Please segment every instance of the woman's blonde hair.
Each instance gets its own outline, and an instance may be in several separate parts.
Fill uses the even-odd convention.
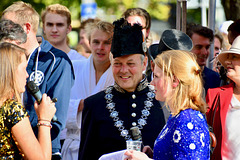
[[[21,56],[22,58],[22,54],[26,55],[26,53],[25,49],[23,49],[15,45],[10,43],[4,42],[5,43],[0,43],[0,85],[1,83],[0,90],[0,99],[8,98],[7,99],[11,98],[15,98],[18,102],[21,102],[20,95],[19,91],[17,90],[18,86],[16,76],[16,71],[18,66],[22,61]]]
[[[166,98],[165,105],[171,100],[171,106],[173,113],[171,114],[176,115],[182,110],[190,108],[200,111],[205,114],[206,110],[206,104],[203,98],[203,86],[201,73],[201,69],[197,63],[196,58],[193,53],[187,51],[177,50],[170,50],[166,51],[156,57],[155,64],[163,70],[164,79],[169,77],[172,80],[178,80],[179,82],[178,86],[174,89],[172,94]]]

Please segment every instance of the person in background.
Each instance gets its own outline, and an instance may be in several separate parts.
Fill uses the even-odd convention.
[[[34,81],[39,88],[42,93],[46,93],[49,97],[53,98],[57,98],[56,106],[57,110],[56,113],[57,121],[51,123],[52,127],[51,131],[52,149],[52,159],[61,159],[60,148],[61,150],[60,139],[60,131],[64,129],[67,116],[67,112],[69,103],[70,95],[70,91],[75,79],[72,64],[67,54],[60,50],[55,48],[47,41],[42,38],[42,42],[43,43],[39,44],[36,37],[39,21],[39,16],[35,9],[29,4],[19,1],[15,2],[4,10],[1,19],[7,19],[11,20],[16,23],[21,25],[27,35],[27,39],[26,43],[21,44],[20,46],[26,49],[28,61],[27,71],[29,75],[26,81]],[[23,102],[26,109],[30,117],[29,118],[36,137],[38,137],[38,118],[34,106],[35,99],[30,93],[26,91],[23,95]]]
[[[191,50],[193,46],[192,41],[190,37],[184,33],[178,30],[174,29],[167,29],[162,33],[161,38],[157,44],[153,44],[149,47],[148,51],[151,58],[151,73],[150,71],[147,75],[146,73],[149,82],[151,82],[153,78],[154,63],[154,59],[160,54],[164,51],[169,50],[184,50],[189,51]]]
[[[222,34],[224,42],[226,46],[226,49],[230,49],[231,45],[230,43],[229,45],[228,34],[228,27],[234,22],[231,20],[227,20],[229,21],[224,21],[219,27],[219,32]]]
[[[209,107],[206,115],[207,115],[208,124],[212,125],[217,141],[217,145],[212,155],[211,154],[211,159],[216,160],[214,159],[221,160],[223,159],[226,160],[240,159],[240,147],[239,140],[240,142],[239,136],[240,132],[238,128],[239,128],[239,116],[240,112],[239,108],[240,96],[239,88],[240,84],[240,79],[239,75],[240,69],[240,36],[238,36],[233,42],[230,49],[222,52],[218,55],[218,59],[227,71],[226,75],[231,81],[231,83],[227,85],[212,89],[209,89],[206,97],[206,101]]]
[[[85,160],[87,159],[96,160],[104,154],[120,150],[126,149],[126,140],[131,139],[130,128],[137,127],[141,130],[143,144],[153,146],[155,139],[165,123],[163,112],[160,103],[155,100],[154,90],[147,80],[145,75],[142,73],[145,69],[147,64],[146,49],[146,44],[142,42],[144,40],[142,31],[142,27],[138,24],[134,24],[133,26],[124,19],[123,18],[114,22],[114,31],[111,49],[111,53],[113,54],[112,66],[113,76],[115,81],[114,85],[110,86],[105,90],[91,96],[84,100],[83,117],[81,133],[81,138],[79,154],[78,160]]]
[[[151,25],[151,17],[150,15],[145,9],[141,8],[130,8],[126,10],[122,15],[122,17],[126,19],[128,22],[129,23],[132,25],[137,23],[141,25],[142,26],[142,30],[145,40],[147,41],[148,36],[149,36]]]
[[[43,31],[47,40],[55,47],[65,52],[69,56],[70,60],[80,60],[87,59],[76,51],[70,48],[67,42],[68,38],[67,37],[68,33],[70,33],[72,29],[71,22],[71,14],[67,7],[64,6],[59,4],[53,4],[48,6],[47,6],[45,10],[42,12],[41,16],[43,24]]]
[[[79,30],[80,30],[79,35],[80,39],[79,42],[79,46],[80,44],[83,48],[83,51],[80,52],[79,50],[79,52],[84,56],[88,58],[90,56],[91,52],[91,50],[89,40],[87,36],[86,30],[88,29],[86,28],[91,28],[91,25],[95,25],[96,23],[100,21],[100,19],[96,18],[94,19],[90,18],[86,20],[85,20],[82,22],[81,23]]]
[[[201,68],[202,75],[204,84],[205,93],[207,93],[207,90],[210,88],[215,88],[220,86],[220,76],[218,73],[207,67],[206,66],[207,60],[210,53],[210,44],[213,42],[214,38],[213,31],[210,29],[201,25],[192,23],[187,25],[187,30],[186,34],[191,38],[193,43],[193,47],[191,51],[192,52],[197,56],[197,62]]]
[[[1,84],[0,89],[0,120],[0,135],[1,139],[0,146],[0,155],[1,159],[20,159],[27,158],[25,159],[43,160],[47,160],[51,159],[51,139],[50,130],[52,126],[50,122],[53,116],[56,111],[55,105],[47,95],[43,94],[41,103],[38,105],[35,101],[34,107],[38,116],[38,131],[39,129],[38,140],[35,136],[31,127],[27,112],[21,103],[21,99],[20,94],[25,91],[26,79],[28,78],[28,74],[26,70],[27,65],[26,52],[25,50],[13,44],[5,42],[1,42],[0,45],[0,68],[1,72],[0,77]]]
[[[240,19],[239,19],[235,21],[228,27],[227,32],[228,30],[228,38],[229,44],[233,45],[232,44],[235,38],[239,36],[240,34]]]
[[[219,73],[221,80],[220,86],[228,84],[228,79],[226,75],[226,70],[221,64],[218,60],[217,56],[218,56],[221,51],[226,50],[226,46],[222,35],[218,30],[215,31],[214,40],[214,57],[212,61],[211,61],[213,64],[213,69],[214,71]]]
[[[184,50],[189,51],[191,50],[193,45],[190,37],[184,33],[178,30],[174,29],[168,29],[163,32],[160,40],[158,44],[153,44],[149,47],[148,51],[151,58],[151,71],[147,72],[146,75],[149,82],[151,82],[153,78],[153,72],[155,64],[154,61],[156,57],[164,51],[169,50]],[[164,107],[163,109],[165,120],[166,121],[167,121],[170,114],[170,113],[167,108],[168,107]],[[165,103],[160,101],[161,105],[165,105],[163,104]]]
[[[149,39],[148,39],[150,34],[151,22],[151,17],[150,15],[145,9],[141,8],[128,8],[122,15],[122,17],[126,19],[131,25],[136,24],[136,23],[141,25],[142,26],[142,30],[146,44],[151,45],[151,43],[149,43]],[[145,71],[143,72],[147,73],[151,71],[151,64],[150,60],[151,60],[150,56],[147,52],[148,63]],[[147,47],[149,47],[148,45]]]
[[[66,124],[67,134],[66,139],[63,145],[62,150],[63,159],[70,160],[74,160],[78,157],[78,153],[80,142],[80,138],[83,105],[84,99],[96,93],[105,89],[109,86],[114,84],[112,69],[109,58],[110,54],[113,32],[113,26],[110,22],[100,21],[89,28],[89,32],[87,32],[87,36],[89,40],[90,44],[91,53],[90,57],[86,60],[80,61],[74,61],[73,64],[76,79],[71,91],[71,96],[69,105],[68,116]]]
[[[166,124],[160,133],[155,142],[153,153],[153,160],[193,159],[210,160],[210,137],[207,122],[204,115],[207,109],[207,106],[203,97],[203,87],[201,73],[201,69],[197,62],[193,53],[187,51],[175,50],[168,50],[170,51],[165,51],[155,59],[154,78],[151,84],[155,86],[156,100],[165,101],[165,104],[169,106],[171,114]],[[138,151],[129,150],[124,153],[128,156],[126,159],[131,160],[146,160],[151,159],[145,154]]]
[[[221,50],[225,50],[226,48],[223,38],[222,34],[217,30],[215,30],[214,39],[214,57],[218,55],[219,54]]]

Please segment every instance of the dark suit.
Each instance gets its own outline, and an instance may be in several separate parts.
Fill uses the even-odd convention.
[[[215,88],[220,86],[221,78],[220,80],[220,75],[216,72],[211,69],[210,69],[206,67],[205,66],[202,74],[204,87],[205,89],[205,93],[207,93],[207,90],[210,88]]]
[[[79,153],[79,160],[96,160],[102,155],[107,153],[114,152],[120,150],[126,149],[126,140],[120,136],[120,132],[117,127],[114,126],[114,122],[110,115],[109,109],[106,108],[107,105],[105,97],[106,93],[102,91],[84,100],[84,105],[83,116],[81,134],[81,141]],[[138,121],[142,115],[142,111],[145,107],[144,103],[147,99],[147,94],[150,90],[149,89],[147,79],[140,83],[140,89],[130,93],[125,91],[115,84],[113,88],[111,93],[113,96],[112,100],[115,104],[115,109],[118,113],[119,119],[123,121],[123,126],[129,131],[130,128],[133,127],[132,123],[134,122],[138,123]],[[144,145],[149,145],[153,148],[155,140],[163,127],[165,123],[163,112],[160,105],[158,101],[153,98],[153,107],[149,110],[150,114],[147,118],[147,124],[141,130],[142,136],[142,140]],[[137,113],[135,118],[132,113]],[[132,107],[135,102],[136,108]]]

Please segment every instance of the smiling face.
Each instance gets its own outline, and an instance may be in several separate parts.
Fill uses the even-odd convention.
[[[93,58],[94,63],[105,63],[110,62],[109,58],[109,54],[111,49],[111,46],[112,34],[107,33],[99,29],[94,29],[92,33],[91,34],[90,43],[90,47],[92,52]]]
[[[19,93],[23,93],[25,91],[25,87],[27,80],[28,76],[29,76],[26,70],[27,64],[26,56],[23,53],[21,56],[21,62],[18,66],[16,72],[16,77],[18,88],[19,89],[17,89]]]
[[[128,92],[132,92],[135,91],[136,88],[139,83],[143,78],[142,72],[145,70],[147,62],[147,58],[145,56],[142,62],[141,58],[142,54],[130,54],[132,55],[127,55],[119,57],[114,58],[113,61],[113,67],[112,65],[113,74],[115,81],[119,86]]]
[[[61,44],[66,43],[67,35],[71,30],[71,25],[68,25],[67,22],[67,18],[68,17],[57,14],[51,13],[47,13],[45,17],[45,21],[43,25],[44,32],[48,41],[52,44],[54,45],[58,45]]]
[[[193,43],[193,47],[192,51],[197,57],[197,63],[201,66],[205,66],[206,64],[206,62],[210,52],[209,51],[210,46],[210,42],[209,38],[204,37],[198,34],[194,33],[191,38]]]
[[[155,66],[154,71],[154,77],[151,83],[154,87],[155,89],[155,94],[156,94],[155,98],[160,101],[165,101],[166,99],[170,94],[172,90],[172,87],[170,78],[165,75],[165,77],[163,71],[160,67],[159,68],[156,64]]]
[[[234,81],[236,84],[237,80],[239,83],[240,79],[240,55],[238,54],[229,53],[227,56],[227,58],[225,62],[225,63],[227,67],[227,77]]]

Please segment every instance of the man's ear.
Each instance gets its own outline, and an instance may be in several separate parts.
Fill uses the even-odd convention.
[[[155,65],[153,61],[151,59],[150,64],[151,62],[151,69],[153,73],[154,69]]]
[[[147,66],[148,59],[147,56],[144,56],[143,65],[143,70],[141,71],[145,71]]]
[[[175,75],[173,79],[172,87],[175,88],[179,85],[179,81],[176,77]]]
[[[29,33],[31,30],[32,25],[28,22],[24,25],[24,29],[27,34],[29,34]]]
[[[71,32],[72,30],[72,26],[70,24],[67,29],[67,34]]]

